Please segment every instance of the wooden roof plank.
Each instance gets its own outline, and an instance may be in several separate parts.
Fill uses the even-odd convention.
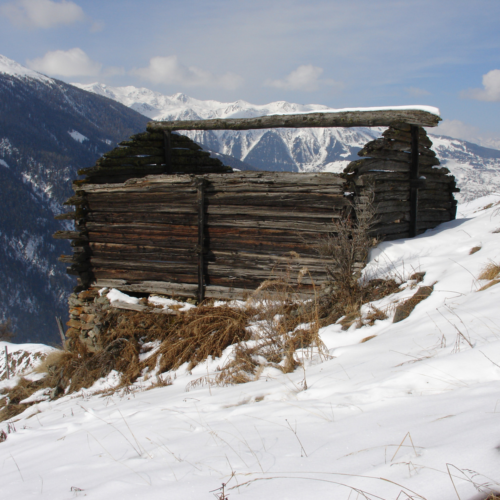
[[[441,119],[437,114],[421,109],[364,109],[360,108],[359,110],[350,111],[305,113],[299,114],[273,115],[249,118],[237,118],[215,119],[183,121],[155,121],[149,122],[147,128],[149,132],[164,130],[174,131],[181,130],[242,130],[280,128],[308,128],[389,126],[396,123],[402,123],[426,127],[436,127]]]

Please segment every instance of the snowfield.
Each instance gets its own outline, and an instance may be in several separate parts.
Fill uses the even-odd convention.
[[[229,499],[336,499],[361,498],[481,499],[500,488],[500,285],[478,278],[485,265],[492,262],[500,264],[500,193],[459,206],[458,218],[416,238],[382,243],[373,252],[364,273],[368,278],[393,276],[405,281],[400,291],[371,305],[386,311],[390,318],[343,332],[339,323],[321,329],[321,336],[329,350],[329,359],[320,358],[316,352],[302,352],[303,366],[287,376],[275,369],[264,369],[257,380],[240,386],[218,387],[202,385],[202,377],[213,374],[229,358],[234,347],[228,348],[221,359],[212,359],[187,372],[186,365],[169,375],[173,385],[151,388],[156,377],[146,374],[130,388],[106,397],[95,393],[117,382],[116,373],[81,393],[39,402],[8,422],[0,423],[8,438],[0,444],[1,498],[62,500],[85,496],[90,499],[209,499],[219,494],[223,482]],[[391,323],[396,305],[412,296],[421,285],[434,286],[432,294],[418,305],[406,320]],[[426,272],[422,284],[407,280],[416,272]],[[28,351],[42,350],[43,346],[29,346]],[[363,311],[368,315],[372,306],[365,305]]]

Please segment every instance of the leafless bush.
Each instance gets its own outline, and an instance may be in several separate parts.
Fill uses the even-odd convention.
[[[15,337],[15,333],[12,330],[12,324],[10,319],[8,319],[0,323],[0,340],[5,341],[10,341]]]
[[[360,302],[360,290],[363,285],[359,280],[361,270],[367,260],[370,249],[377,245],[378,240],[369,234],[376,222],[376,211],[373,204],[374,194],[370,194],[364,198],[364,202],[353,205],[349,208],[347,216],[334,221],[331,233],[318,245],[319,254],[325,258],[331,260],[331,264],[327,266],[327,271],[334,284],[334,288],[339,296],[347,303],[347,309],[355,310],[359,308]]]

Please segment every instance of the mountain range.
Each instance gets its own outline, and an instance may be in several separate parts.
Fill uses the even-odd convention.
[[[149,119],[172,120],[262,116],[268,114],[326,110],[331,108],[320,105],[301,105],[281,101],[263,105],[254,105],[241,100],[231,103],[197,100],[180,93],[168,96],[146,89],[133,87],[111,87],[101,84],[68,84],[28,69],[0,54],[0,186],[2,202],[0,220],[0,322],[11,317],[19,342],[58,342],[55,316],[65,317],[67,313],[67,297],[75,283],[65,272],[65,266],[57,261],[57,257],[70,251],[68,243],[52,239],[52,234],[67,223],[54,221],[54,216],[66,211],[63,203],[72,194],[71,180],[77,178],[77,170],[92,166],[101,155],[131,135],[144,130]],[[355,156],[365,143],[379,136],[382,128],[353,128],[349,129],[285,129],[238,132],[226,131],[185,133],[234,168],[301,172],[314,171],[341,171]],[[460,140],[431,135],[438,156],[457,178],[462,191],[458,196],[461,201],[471,199],[500,188],[500,151],[486,148]]]
[[[184,132],[212,152],[230,156],[263,170],[304,172],[318,171],[341,172],[350,161],[358,159],[357,153],[367,142],[380,136],[383,128],[362,128],[305,129],[283,129],[238,131]],[[185,120],[252,117],[274,114],[328,110],[333,109],[322,105],[304,105],[279,101],[264,105],[255,105],[241,100],[231,103],[224,103],[211,100],[204,101],[195,99],[180,93],[169,96],[144,88],[128,87],[110,87],[103,84],[96,83],[87,85],[73,84],[82,89],[117,101],[135,110],[153,120]],[[456,178],[461,192],[457,194],[457,200],[464,202],[500,190],[500,150],[483,147],[466,141],[434,134],[435,129],[429,128],[427,132],[433,143],[433,147],[443,165],[447,167]]]

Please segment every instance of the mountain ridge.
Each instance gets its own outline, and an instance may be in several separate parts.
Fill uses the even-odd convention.
[[[236,131],[211,131],[207,132],[187,131],[183,133],[213,152],[230,156],[263,170],[306,172],[340,172],[352,161],[358,159],[357,152],[368,142],[380,136],[384,129],[380,127],[355,127],[349,128],[315,129],[283,129]],[[78,87],[118,101],[154,120],[190,120],[220,118],[239,118],[261,116],[268,114],[334,110],[326,106],[314,104],[305,105],[278,101],[262,105],[255,105],[242,100],[228,103],[211,100],[203,101],[179,93],[168,96],[143,87],[112,87],[99,83],[87,84],[74,84]],[[433,133],[434,129],[430,128],[426,130],[434,144],[434,148],[443,166],[447,167],[456,178],[461,192],[456,195],[461,203],[500,190],[500,151],[470,142]]]

